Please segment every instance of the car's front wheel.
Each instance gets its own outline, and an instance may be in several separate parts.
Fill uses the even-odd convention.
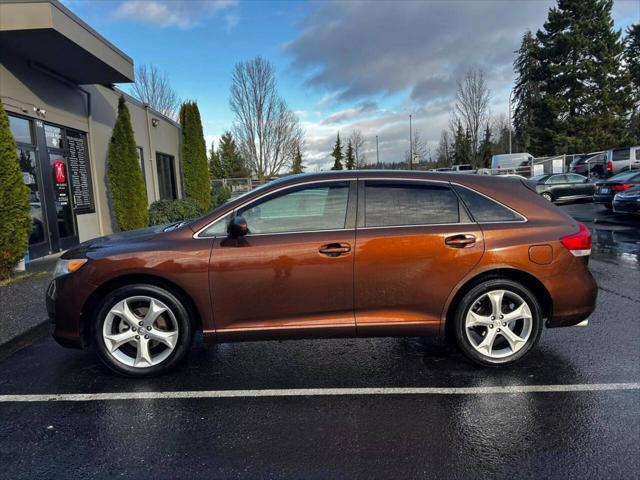
[[[542,330],[543,317],[539,302],[529,289],[519,283],[509,280],[494,279],[486,281],[472,288],[462,299],[456,312],[455,321],[455,328],[457,343],[464,354],[476,363],[485,366],[504,366],[514,363],[528,353],[538,341]]]
[[[151,376],[163,373],[173,367],[186,355],[192,339],[192,327],[188,311],[183,301],[171,292],[154,285],[138,284],[120,287],[106,296],[97,311],[94,327],[94,337],[99,356],[108,367],[121,374],[138,377]]]

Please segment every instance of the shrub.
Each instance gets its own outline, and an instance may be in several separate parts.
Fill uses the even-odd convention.
[[[229,199],[231,195],[231,189],[221,186],[213,189],[212,193],[212,197],[211,208],[214,209],[225,203]]]
[[[148,214],[149,218],[149,226],[158,225],[193,219],[204,213],[197,200],[190,198],[176,200],[162,200],[154,202],[150,205]]]
[[[146,227],[148,222],[146,189],[142,172],[137,155],[134,135],[129,112],[123,97],[118,101],[118,111],[108,152],[108,178],[112,202],[113,210],[117,225],[122,231]]]
[[[0,280],[10,277],[14,268],[27,251],[28,245],[28,238],[32,228],[32,220],[30,216],[29,189],[23,182],[22,174],[16,154],[16,145],[9,126],[8,118],[0,101]]]
[[[180,108],[180,121],[182,129],[182,140],[181,157],[185,196],[196,200],[204,211],[209,209],[211,202],[211,181],[203,132],[199,110],[196,102],[185,102]]]

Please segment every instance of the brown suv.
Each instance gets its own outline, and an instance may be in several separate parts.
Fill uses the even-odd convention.
[[[94,343],[102,360],[115,371],[134,376],[156,374],[170,368],[185,356],[195,331],[202,330],[205,339],[218,342],[261,339],[373,336],[400,336],[449,335],[473,362],[491,366],[510,364],[523,357],[537,343],[543,327],[582,325],[595,306],[597,287],[587,267],[591,244],[590,232],[534,192],[520,179],[456,174],[391,171],[358,171],[291,176],[266,184],[192,222],[124,233],[89,241],[63,254],[47,294],[47,308],[55,327],[54,336],[63,346],[82,347]]]

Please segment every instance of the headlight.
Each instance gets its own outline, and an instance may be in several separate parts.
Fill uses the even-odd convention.
[[[59,277],[76,271],[86,263],[88,259],[59,259],[56,264],[53,274],[54,279]]]

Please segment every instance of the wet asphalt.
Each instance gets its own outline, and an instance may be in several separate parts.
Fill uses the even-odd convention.
[[[0,403],[0,478],[585,478],[640,478],[640,389],[629,390],[507,394],[314,396],[261,398],[118,400],[79,402]],[[256,342],[205,346],[198,338],[187,362],[177,371],[159,378],[139,381],[116,377],[101,365],[91,351],[66,350],[44,337],[0,363],[0,394],[35,394],[354,387],[462,387],[618,383],[640,383],[640,220],[612,215],[591,204],[572,204],[561,207],[592,229],[596,242],[590,265],[601,291],[588,328],[546,329],[537,348],[521,362],[507,369],[489,370],[475,367],[454,349],[436,341],[416,338],[345,339]]]

